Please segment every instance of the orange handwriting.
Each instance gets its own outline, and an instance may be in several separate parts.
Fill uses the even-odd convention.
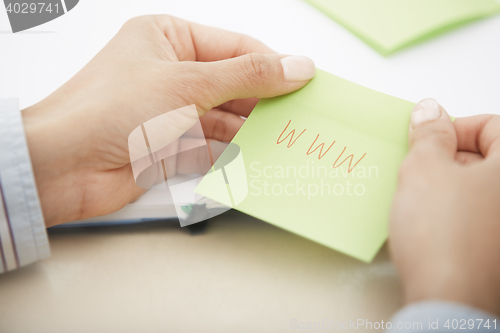
[[[336,142],[336,141],[333,142],[323,154],[324,143],[319,144],[315,149],[311,151],[311,150],[313,146],[316,142],[319,137],[319,133],[316,138],[309,148],[306,154],[309,155],[313,153],[319,148],[320,148],[318,159],[321,159],[332,147]]]
[[[349,159],[350,159],[348,168],[348,172],[349,174],[367,154],[366,153],[356,162],[354,166],[351,167],[353,161],[354,155],[352,154],[346,157],[340,164],[336,165],[340,158],[341,158],[347,147],[344,147],[343,151],[342,152],[332,166],[333,168],[337,168],[339,167],[345,162]]]
[[[344,158],[342,162],[338,163],[344,154],[348,146],[345,146],[343,150],[332,165],[333,168],[338,168],[348,160],[349,160],[348,173],[350,173],[363,159],[368,153],[364,153],[362,157],[353,165],[352,165],[354,158],[354,154],[349,155]],[[306,130],[305,128],[294,140],[295,130],[296,129],[292,129],[282,140],[282,137],[288,128],[291,123],[291,120],[289,120],[286,126],[280,135],[277,140],[277,144],[282,144],[289,136],[290,138],[286,148],[291,148],[302,135]],[[319,144],[313,149],[313,147],[316,143],[319,137],[319,133],[310,146],[305,155],[310,155],[319,149],[318,159],[322,159],[330,150],[336,142],[335,140],[323,153],[325,146],[323,142]]]
[[[284,139],[280,141],[281,138],[290,124],[291,122],[291,120],[290,120],[281,134],[277,140],[277,144],[279,144],[283,142],[285,140],[291,135],[291,137],[287,146],[289,148],[293,145],[306,130],[305,128],[300,134],[299,134],[295,140],[293,140],[294,135],[295,133],[295,129],[294,129],[286,135]]]

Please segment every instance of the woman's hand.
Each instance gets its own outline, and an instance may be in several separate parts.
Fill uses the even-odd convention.
[[[314,64],[309,58],[279,55],[258,41],[246,36],[199,25],[168,16],[146,16],[129,20],[118,33],[79,73],[46,99],[22,112],[37,185],[47,226],[109,213],[119,209],[142,194],[143,190],[135,184],[130,165],[127,139],[132,130],[146,121],[166,112],[185,106],[196,104],[206,139],[230,141],[238,130],[255,105],[258,98],[271,97],[288,93],[303,87],[315,74]]]
[[[394,201],[390,229],[390,248],[393,260],[401,276],[407,303],[429,299],[451,301],[468,304],[496,314],[500,314],[500,116],[486,115],[456,119],[453,124],[447,113],[435,100],[428,99],[418,103],[412,114],[410,129],[410,152],[401,168],[399,186]]]

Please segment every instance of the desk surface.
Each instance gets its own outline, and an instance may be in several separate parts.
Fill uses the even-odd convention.
[[[360,319],[385,322],[401,304],[398,280],[384,248],[373,263],[367,265],[292,234],[238,213],[231,212],[215,219],[205,235],[192,236],[168,222],[115,228],[99,228],[49,231],[53,257],[35,265],[0,276],[0,332],[166,332],[278,332],[291,330],[290,320],[301,322],[329,320],[336,322]],[[187,1],[155,0],[85,0],[63,17],[21,34],[11,34],[5,11],[0,10],[0,97],[19,97],[23,108],[45,97],[66,81],[99,51],[127,19],[137,15],[166,13],[197,22],[252,35],[283,54],[299,54],[311,57],[318,67],[365,86],[412,101],[434,96],[455,116],[500,112],[500,42],[500,16],[480,21],[389,57],[384,58],[325,15],[301,0],[191,0]]]
[[[235,211],[231,211],[214,219],[204,234],[192,236],[171,221],[132,226],[77,229],[52,229],[49,233],[52,251],[52,258],[0,277],[0,332],[228,332],[292,332],[291,319],[299,322],[330,321],[334,323],[360,319],[375,321],[387,320],[400,306],[400,287],[394,267],[389,261],[386,248],[381,251],[372,264],[368,265],[295,235]]]

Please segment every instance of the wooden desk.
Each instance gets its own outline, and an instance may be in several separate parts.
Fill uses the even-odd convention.
[[[231,211],[214,219],[204,234],[192,236],[172,222],[157,222],[140,225],[49,230],[52,257],[29,267],[0,276],[0,332],[227,332],[283,332],[294,331],[292,323],[321,321],[343,322],[360,318],[375,321],[386,320],[401,306],[399,281],[384,247],[372,264],[365,264],[325,247],[235,211]]]

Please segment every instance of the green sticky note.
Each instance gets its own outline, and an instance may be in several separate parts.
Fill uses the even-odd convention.
[[[383,55],[388,55],[398,50],[423,41],[443,33],[471,21],[498,13],[500,9],[500,3],[495,0],[306,0],[345,27]]]
[[[374,91],[318,69],[316,77],[302,89],[287,95],[260,101],[232,142],[239,146],[241,153],[226,150],[218,160],[235,161],[226,165],[224,173],[209,173],[197,187],[196,192],[275,225],[364,261],[371,261],[388,236],[388,222],[391,203],[397,184],[398,169],[408,150],[408,130],[413,103]],[[235,200],[228,200],[228,190]]]

